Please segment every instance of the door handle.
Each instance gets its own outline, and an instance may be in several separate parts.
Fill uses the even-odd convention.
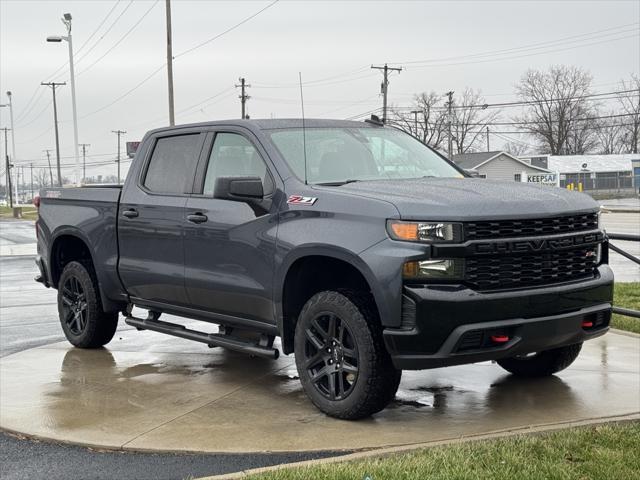
[[[125,217],[130,219],[138,217],[139,215],[138,211],[134,209],[130,209],[122,212],[122,215]]]
[[[197,224],[206,222],[209,218],[207,216],[201,213],[193,213],[195,214],[191,214],[187,215],[187,220],[192,223],[196,223]]]

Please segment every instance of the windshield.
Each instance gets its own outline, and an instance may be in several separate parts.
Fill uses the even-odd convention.
[[[309,183],[318,184],[340,184],[350,181],[407,178],[438,177],[462,177],[462,174],[432,150],[406,133],[390,128],[379,128],[364,127],[360,128],[305,128],[307,167],[306,177]],[[301,128],[266,130],[265,132],[299,179],[305,179],[305,172],[303,142],[303,133]]]

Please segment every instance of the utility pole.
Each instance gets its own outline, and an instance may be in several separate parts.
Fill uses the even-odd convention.
[[[86,177],[86,147],[90,146],[90,144],[86,144],[84,143],[79,145],[82,147],[83,169],[82,172],[83,172],[82,176],[82,180],[81,183],[84,183],[84,181]]]
[[[383,81],[381,85],[381,92],[383,96],[383,115],[382,122],[386,124],[387,116],[388,92],[388,87],[389,83],[388,78],[389,71],[393,71],[402,72],[402,67],[394,68],[388,67],[387,63],[383,66],[371,66],[371,69],[382,70],[383,72]]]
[[[30,175],[31,193],[31,199],[33,200],[35,198],[34,193],[33,171],[33,163],[30,163]]]
[[[50,150],[43,150],[46,152],[48,163],[49,172],[50,176],[50,181],[52,188],[53,186],[53,177],[51,164],[50,157]]]
[[[6,179],[6,189],[8,193],[9,199],[9,204],[10,208],[13,208],[13,198],[11,176],[11,166],[8,151],[8,147],[7,132],[11,130],[7,127],[0,129],[4,131],[4,137],[5,157]]]
[[[126,133],[126,131],[118,130],[114,131],[111,132],[117,134],[117,161],[116,159],[117,167],[117,172],[118,184],[122,183],[121,182],[120,177],[120,168],[121,158],[120,153],[121,155],[120,148],[121,143],[120,139],[121,135],[127,134]]]
[[[451,162],[452,160],[453,149],[452,126],[452,115],[453,97],[454,91],[450,91],[446,93],[448,100],[447,104],[448,110],[448,157]]]
[[[168,86],[169,118],[170,126],[175,125],[174,104],[173,74],[172,38],[171,11],[170,0],[166,0],[165,4],[166,16],[167,61]]]
[[[487,152],[491,151],[490,150],[490,145],[489,130],[489,126],[486,126],[486,134]]]
[[[57,83],[55,82],[42,82],[41,85],[47,86],[51,87],[53,94],[54,125],[55,129],[55,136],[56,156],[57,166],[58,186],[62,188],[62,179],[60,161],[59,132],[58,131],[56,92],[56,87],[66,85],[66,82]]]
[[[241,119],[247,119],[249,115],[246,115],[246,100],[252,97],[246,94],[246,89],[252,85],[246,84],[244,76],[239,79],[241,85],[235,85],[236,88],[241,87],[241,94],[239,97],[241,100]]]
[[[419,110],[413,110],[409,113],[412,113],[414,116],[415,135],[416,138],[418,138],[418,114],[422,112]]]

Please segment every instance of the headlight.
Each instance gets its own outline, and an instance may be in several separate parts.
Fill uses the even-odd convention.
[[[462,240],[462,224],[458,223],[426,222],[411,222],[392,220],[387,220],[387,230],[391,238],[395,240],[411,241],[416,242],[457,242]]]
[[[433,279],[452,280],[462,280],[464,273],[464,259],[434,259],[432,260],[426,260],[406,262],[403,267],[403,278],[406,280],[412,280],[416,281]]]

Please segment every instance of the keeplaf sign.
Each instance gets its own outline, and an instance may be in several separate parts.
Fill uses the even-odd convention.
[[[530,175],[523,171],[521,178],[523,182],[529,183],[533,183],[542,185],[555,186],[560,186],[560,177],[559,173],[550,173],[536,174]]]

